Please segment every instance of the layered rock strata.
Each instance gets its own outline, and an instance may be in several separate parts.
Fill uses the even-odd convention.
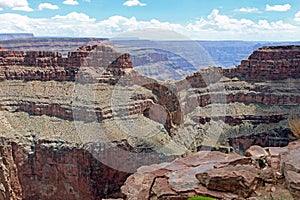
[[[248,60],[242,61],[241,65],[233,69],[210,68],[202,70],[189,76],[185,79],[174,84],[168,85],[140,75],[133,70],[129,72],[128,69],[132,69],[132,63],[128,54],[120,54],[104,46],[92,45],[78,48],[77,52],[70,52],[65,59],[60,53],[46,52],[28,52],[4,50],[0,52],[2,56],[1,61],[2,66],[0,72],[2,80],[49,81],[71,81],[80,84],[102,83],[112,85],[139,85],[157,95],[153,97],[148,96],[138,103],[134,103],[127,109],[134,114],[142,114],[149,118],[150,108],[153,107],[152,111],[161,112],[152,105],[157,104],[162,106],[164,119],[156,119],[152,113],[154,121],[162,123],[170,135],[176,135],[179,126],[183,125],[185,121],[193,120],[193,123],[203,125],[218,121],[223,121],[227,127],[225,135],[239,136],[234,133],[237,127],[247,126],[251,128],[244,134],[249,134],[266,131],[273,130],[275,125],[279,123],[286,124],[290,108],[297,109],[300,99],[299,90],[296,86],[298,82],[297,67],[299,46],[271,47],[260,48],[251,55]],[[71,120],[73,119],[72,109],[77,111],[85,119],[92,119],[91,115],[96,115],[99,121],[112,118],[112,109],[106,108],[100,108],[96,111],[86,106],[72,108],[69,103],[49,103],[19,100],[17,104],[13,102],[4,103],[3,107],[18,107],[17,110],[39,115],[45,114]],[[208,113],[211,106],[222,106],[226,109],[224,113]],[[260,130],[262,125],[267,123],[267,129]],[[273,62],[267,66],[266,62],[271,60]],[[275,77],[276,73],[285,75]],[[262,76],[267,70],[267,74]]]
[[[221,122],[224,132],[224,138],[241,138],[240,143],[235,145],[244,147],[246,148],[239,148],[244,150],[248,147],[255,144],[267,144],[271,146],[278,146],[278,140],[287,141],[285,144],[295,139],[292,135],[284,137],[275,133],[278,128],[282,129],[289,128],[287,122],[291,110],[298,112],[300,100],[299,91],[299,66],[300,46],[280,46],[276,47],[263,47],[257,50],[246,60],[242,61],[240,65],[235,68],[230,69],[214,68],[209,68],[201,70],[176,83],[179,92],[182,99],[185,115],[189,115],[188,119],[200,124],[217,123]],[[245,140],[244,135],[252,135],[250,140]],[[258,142],[261,138],[265,138],[265,141]],[[270,135],[262,137],[260,135]],[[275,138],[274,140],[267,138]]]
[[[1,71],[2,77],[0,84],[1,96],[1,133],[3,137],[1,141],[1,184],[1,194],[4,199],[98,199],[120,196],[119,188],[129,175],[142,165],[166,161],[175,158],[171,155],[176,149],[176,144],[171,141],[168,130],[173,123],[171,118],[176,110],[169,111],[164,105],[163,94],[166,90],[160,91],[155,80],[142,76],[132,70],[132,62],[129,54],[120,54],[108,46],[98,45],[92,45],[80,48],[75,52],[71,52],[66,59],[58,53],[46,52],[25,52],[3,50]],[[159,106],[163,109],[160,111],[168,116],[164,121],[155,122],[155,114]],[[184,148],[178,150],[177,156],[184,153]],[[152,93],[152,88],[157,90],[159,97]],[[148,83],[147,87],[143,87],[143,83]],[[136,125],[136,132],[131,131]],[[145,131],[138,130],[143,126]],[[24,136],[29,134],[28,139]]]
[[[129,54],[121,54],[104,45],[92,45],[83,47],[65,57],[59,53],[36,51],[29,52],[5,50],[0,51],[0,91],[0,97],[1,148],[1,195],[6,199],[50,199],[63,197],[65,199],[96,199],[120,196],[119,189],[127,177],[142,165],[164,162],[186,153],[199,150],[201,146],[217,146],[229,143],[238,150],[244,151],[253,144],[265,146],[285,146],[295,138],[288,128],[287,119],[291,110],[299,111],[299,80],[297,64],[300,47],[296,46],[282,47],[266,47],[258,50],[239,66],[235,69],[207,68],[193,74],[178,82],[162,82],[141,75],[134,70]],[[219,198],[247,198],[253,195],[253,191],[260,187],[259,183],[267,182],[254,174],[259,168],[253,159],[240,156],[215,153],[201,152],[183,161],[175,161],[168,167],[164,164],[158,165],[158,175],[142,167],[128,182],[143,188],[139,191],[125,185],[123,192],[128,198],[139,197],[164,198],[175,196],[207,195]],[[297,176],[298,171],[292,167],[277,171],[285,176],[278,181],[285,181],[292,194],[297,195],[298,181],[292,178]],[[226,188],[220,188],[224,184],[218,184],[218,178],[213,175],[224,173],[232,183]],[[280,157],[280,161],[288,163],[292,159]],[[265,60],[272,60],[272,67],[265,65]],[[246,165],[247,173],[236,164]],[[194,171],[203,172],[196,180]],[[104,152],[101,145],[110,145]],[[143,185],[136,181],[144,179]],[[292,73],[286,72],[290,66]],[[280,52],[284,54],[284,58],[280,56]]]

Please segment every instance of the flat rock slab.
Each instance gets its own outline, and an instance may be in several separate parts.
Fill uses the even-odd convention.
[[[128,178],[125,184],[122,188],[122,193],[125,194],[128,200],[141,199],[149,199],[147,198],[156,199],[187,199],[187,197],[198,195],[205,195],[222,199],[236,199],[239,195],[229,192],[215,191],[203,186],[196,177],[196,174],[203,173],[209,170],[218,169],[222,169],[227,166],[228,167],[238,165],[248,164],[251,159],[237,154],[226,154],[219,152],[214,152],[205,151],[201,152],[198,152],[188,157],[177,159],[170,163],[166,163],[156,164],[139,168],[137,172]],[[247,181],[251,179],[245,176]]]
[[[211,169],[213,168],[213,164],[204,164],[206,165],[202,165],[195,167],[188,168],[186,169],[173,172],[171,172],[165,175],[169,178],[169,183],[175,191],[180,192],[188,191],[198,186],[199,182],[194,175],[200,172],[203,172],[209,169]]]
[[[247,197],[253,192],[257,185],[258,181],[258,170],[253,166],[244,165],[246,166],[239,165],[241,166],[230,166],[222,168],[214,169],[210,169],[204,172],[197,174],[196,176],[200,183],[207,187],[208,189],[226,192],[230,192],[239,195],[243,197]]]
[[[286,148],[276,147],[268,147],[267,150],[268,151],[270,156],[273,157],[278,157],[281,156],[279,155],[288,151]]]

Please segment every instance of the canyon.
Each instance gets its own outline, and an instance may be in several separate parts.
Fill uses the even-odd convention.
[[[222,199],[250,198],[254,191],[253,186],[269,182],[258,178],[256,172],[262,169],[254,155],[246,157],[236,154],[199,151],[206,147],[230,146],[236,152],[244,154],[255,145],[260,145],[260,151],[269,151],[261,157],[272,172],[281,174],[279,189],[289,192],[295,198],[299,197],[299,181],[290,178],[299,176],[298,163],[285,164],[299,146],[294,135],[289,128],[288,121],[291,110],[299,114],[300,46],[285,46],[263,47],[256,50],[237,67],[229,69],[210,67],[199,70],[178,81],[161,81],[143,75],[136,71],[130,54],[117,51],[110,46],[101,43],[83,46],[64,55],[60,52],[40,51],[0,50],[0,116],[1,134],[0,151],[1,155],[0,188],[0,197],[6,199],[73,199],[133,198],[138,196],[142,199],[176,199],[196,195],[207,195]],[[227,173],[232,170],[242,174],[241,164],[252,173],[251,180],[246,177],[244,184],[252,186],[235,193],[235,188],[220,189],[218,185],[209,182],[215,173]],[[239,177],[232,177],[233,187],[239,187],[238,180],[246,174]],[[150,52],[152,57],[160,61],[166,59]],[[182,170],[187,172],[187,179],[180,179]],[[268,148],[281,152],[273,156]],[[277,164],[275,169],[271,163],[274,156]],[[159,191],[158,185],[162,185],[165,191]],[[277,179],[270,181],[275,188]],[[188,192],[181,191],[185,184]],[[202,160],[204,153],[210,156]],[[141,185],[140,192],[134,189]],[[146,180],[142,185],[139,180]]]

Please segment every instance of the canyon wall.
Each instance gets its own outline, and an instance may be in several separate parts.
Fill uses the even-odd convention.
[[[243,60],[240,65],[232,69],[224,70],[224,75],[230,77],[236,77],[251,80],[281,80],[289,78],[299,78],[300,74],[299,63],[300,65],[300,57],[299,46],[289,45],[291,46],[284,46],[264,47],[260,48],[252,53],[247,60]]]
[[[155,103],[162,105],[167,112],[168,118],[173,118],[164,125],[169,130],[172,128],[170,124],[179,125],[183,123],[182,113],[187,114],[195,110],[198,106],[203,107],[216,103],[230,105],[234,103],[240,103],[271,106],[274,105],[285,107],[297,106],[300,102],[299,89],[296,87],[299,76],[300,46],[291,46],[263,47],[253,52],[247,60],[242,61],[240,65],[232,69],[212,68],[202,69],[180,81],[175,82],[174,86],[162,86],[166,83],[160,83],[153,79],[140,75],[133,70],[132,62],[129,54],[120,54],[116,52],[104,45],[91,45],[79,47],[76,52],[69,52],[67,57],[63,57],[61,53],[40,51],[27,51],[29,52],[6,50],[2,49],[0,52],[0,80],[47,81],[74,81],[78,83],[102,83],[112,85],[120,84],[120,79],[122,79],[122,84],[136,84],[146,88],[159,95],[159,99]],[[27,111],[33,114],[58,116],[67,119],[72,120],[72,108],[67,105],[63,106],[56,104],[42,105],[37,102],[23,101],[19,101],[19,111]],[[270,123],[269,119],[276,119],[278,121],[271,120],[273,124],[287,119],[288,113],[284,112],[265,116],[255,116],[266,123]],[[254,121],[247,116],[226,116],[225,122],[228,124],[240,124],[244,121]],[[179,99],[180,92],[194,88],[193,95],[187,95],[183,100]],[[149,102],[140,104],[144,109],[133,111],[133,113],[142,113],[152,105],[151,100]],[[105,111],[104,113],[100,110],[96,114],[101,120],[106,114],[112,111]],[[216,85],[218,88],[210,91],[207,87]],[[193,119],[200,118],[205,118],[205,116],[194,116]],[[164,95],[164,93],[173,94],[172,96]],[[130,69],[129,75],[124,71]],[[216,99],[220,99],[221,102],[215,102]],[[84,116],[88,116],[91,114],[85,113]],[[101,70],[93,74],[95,70]],[[224,96],[219,98],[220,93]],[[163,95],[168,98],[162,99]],[[124,82],[127,77],[128,79],[126,83]],[[185,101],[181,105],[180,101]],[[82,110],[88,110],[83,107]],[[256,114],[247,114],[250,116]]]
[[[230,141],[239,141],[239,144],[235,143],[235,147],[243,151],[250,146],[254,144],[259,144],[263,146],[279,146],[278,140],[283,140],[287,142],[294,140],[294,136],[287,137],[287,136],[282,137],[275,132],[279,128],[284,129],[289,128],[287,122],[289,116],[292,111],[298,112],[300,100],[299,80],[300,74],[300,46],[278,46],[274,47],[262,47],[252,53],[247,60],[243,60],[239,66],[231,69],[226,69],[210,67],[206,69],[202,69],[188,76],[182,80],[175,83],[181,94],[185,95],[183,109],[185,114],[192,113],[190,119],[201,124],[208,124],[214,121],[223,121],[226,125],[225,138],[231,138]],[[224,113],[220,112],[211,113],[211,105],[221,110],[224,109]],[[184,94],[188,87],[189,92],[188,96]],[[268,135],[271,137],[260,137],[261,135]],[[267,139],[277,137],[277,140]],[[210,112],[211,116],[204,114]],[[196,114],[195,110],[199,110]],[[264,138],[264,142],[260,140]],[[240,130],[235,132],[234,130]]]
[[[209,84],[219,81],[222,75],[229,78],[236,78],[244,80],[254,81],[261,82],[267,80],[284,80],[290,78],[299,78],[300,74],[300,70],[298,66],[300,65],[300,46],[291,45],[289,46],[276,46],[264,47],[260,48],[252,53],[246,60],[242,60],[240,65],[234,68],[228,69],[216,68],[206,69],[202,69],[195,73],[186,77],[186,79],[189,83],[191,87],[205,87]],[[179,85],[183,82],[178,82]]]
[[[217,81],[220,77],[216,76],[216,72],[212,74],[211,70],[217,70],[220,74],[230,78],[236,77],[241,79],[262,81],[265,80],[283,80],[289,78],[298,78],[300,75],[300,69],[298,69],[300,62],[300,46],[282,46],[276,47],[263,47],[253,52],[247,60],[243,60],[239,66],[231,69],[223,69],[219,68],[213,69],[204,69],[192,75],[185,77],[192,87],[205,87],[207,84],[207,76],[210,76],[210,83]],[[1,68],[5,67],[7,70],[11,66],[27,66],[44,68],[47,67],[59,67],[68,68],[79,68],[87,59],[90,54],[97,46],[97,45],[78,48],[78,50],[73,52],[69,52],[67,57],[62,57],[62,54],[57,52],[37,51],[26,51],[28,52],[1,49],[0,54],[0,64]],[[107,55],[98,58],[94,57],[92,59],[99,59],[103,58],[108,59],[111,57]],[[109,49],[102,49],[103,53]],[[179,81],[177,85],[181,85]],[[117,67],[120,67],[119,62]],[[215,79],[217,80],[211,80],[211,78]]]
[[[80,46],[75,52],[69,52],[67,58],[63,58],[61,54],[57,52],[31,51],[27,52],[19,51],[4,50],[0,51],[0,74],[2,74],[1,81],[10,80],[37,81],[71,81],[80,84],[90,84],[97,83],[113,85],[119,84],[134,85],[139,85],[152,91],[159,96],[157,100],[144,98],[135,100],[143,100],[133,104],[126,105],[130,111],[128,114],[142,114],[148,112],[152,108],[155,103],[163,106],[163,112],[167,114],[167,118],[163,124],[168,131],[172,128],[172,124],[180,125],[182,116],[177,100],[176,95],[167,87],[160,84],[155,80],[141,75],[133,70],[132,61],[128,53],[121,54],[113,50],[111,47],[103,45]],[[99,122],[113,117],[111,114],[113,110],[93,109],[88,109],[87,106],[73,107],[67,104],[63,105],[56,103],[44,103],[32,101],[19,100],[16,104],[6,104],[3,106],[17,106],[17,111],[29,112],[29,114],[54,116],[69,120],[73,120],[73,112],[80,113],[79,119],[84,121],[95,120],[91,116],[96,115]],[[149,115],[145,114],[148,118],[152,118]],[[127,76],[125,70],[129,73]],[[167,93],[171,94],[166,96]]]
[[[71,200],[92,199],[99,200],[110,197],[118,197],[122,196],[119,191],[120,188],[130,174],[129,171],[134,171],[141,166],[147,164],[160,162],[158,155],[146,156],[139,154],[131,154],[130,151],[123,151],[120,154],[120,149],[116,147],[110,147],[98,144],[91,144],[79,145],[73,144],[59,140],[36,140],[35,135],[28,135],[19,140],[1,137],[0,142],[0,147],[1,159],[0,163],[1,169],[0,175],[1,185],[0,195],[1,199],[23,199],[27,200],[38,199],[52,200],[54,198],[60,200],[67,199]],[[128,165],[126,171],[120,171],[106,165],[101,162],[101,158],[109,155],[110,161],[121,160],[128,162],[129,157],[133,162]],[[171,157],[165,160],[171,160]]]
[[[35,80],[48,81],[53,80],[62,81],[75,80],[75,76],[83,62],[85,61],[91,52],[98,45],[93,45],[95,46],[90,46],[90,49],[78,49],[78,51],[68,53],[68,57],[62,57],[62,54],[57,52],[35,51],[31,51],[25,52],[21,51],[5,50],[0,51],[0,57],[1,55],[0,64],[2,73],[2,79],[11,80],[27,80],[25,81]],[[103,58],[109,59],[110,57],[103,56]],[[103,49],[98,51],[106,52]],[[101,60],[101,54],[100,57]]]
[[[225,131],[220,138],[239,150],[244,151],[253,144],[264,146],[285,146],[295,138],[286,124],[290,110],[299,111],[300,96],[299,79],[300,46],[265,47],[256,51],[238,67],[232,69],[210,68],[200,70],[180,81],[165,83],[142,75],[135,71],[129,53],[121,54],[106,45],[81,46],[77,51],[69,52],[67,58],[58,52],[35,51],[26,52],[0,49],[0,113],[7,122],[3,124],[12,128],[7,131],[0,129],[3,136],[0,144],[1,161],[1,194],[4,199],[50,199],[54,196],[66,199],[98,199],[106,197],[120,197],[120,187],[129,175],[143,164],[149,164],[147,157],[139,156],[139,152],[151,152],[155,156],[150,161],[155,164],[188,152],[198,150],[203,138],[210,136],[213,124],[222,124]],[[132,154],[137,157],[128,164],[129,169],[124,171],[103,164],[94,154],[101,152],[113,159],[123,160],[131,160]],[[115,144],[115,148],[108,148],[103,152],[99,143],[103,138]],[[225,109],[226,113],[210,111],[212,107]],[[120,154],[120,149],[125,149],[125,154]],[[105,132],[105,137],[101,138],[101,131]],[[18,133],[12,137],[10,131]],[[156,180],[166,182],[163,177]],[[188,143],[191,137],[193,142]],[[149,128],[153,132],[147,132]]]

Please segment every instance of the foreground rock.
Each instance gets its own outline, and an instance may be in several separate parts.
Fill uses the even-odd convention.
[[[282,168],[285,178],[287,187],[296,198],[297,196],[296,200],[300,198],[300,146],[295,143],[294,143],[289,146],[289,151],[283,153],[281,157]]]
[[[200,195],[207,196],[219,199],[258,199],[267,198],[300,199],[300,190],[299,186],[300,180],[300,141],[290,143],[289,147],[281,147],[264,148],[257,146],[251,147],[247,152],[248,157],[241,156],[236,154],[225,154],[218,152],[211,152],[203,151],[187,157],[178,159],[170,163],[165,163],[158,165],[145,166],[138,169],[137,173],[130,176],[122,187],[122,191],[127,199],[185,199],[189,197]]]
[[[197,178],[202,185],[209,189],[233,193],[243,197],[248,197],[256,188],[258,181],[258,174],[257,169],[253,166],[245,166],[242,165],[238,166],[231,166],[225,167],[218,169],[212,169],[196,175]]]

